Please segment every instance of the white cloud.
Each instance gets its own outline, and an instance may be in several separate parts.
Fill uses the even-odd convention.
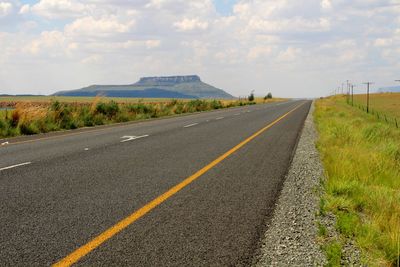
[[[202,21],[201,21],[198,19],[190,19],[186,18],[182,20],[174,23],[173,25],[177,28],[178,31],[185,31],[202,30],[206,30],[208,27],[208,22]]]
[[[101,55],[95,54],[93,55],[91,55],[81,60],[81,63],[86,64],[97,64],[101,62],[103,58]]]
[[[58,48],[63,48],[66,40],[62,32],[56,31],[45,31],[41,33],[39,37],[33,40],[26,45],[24,46],[22,50],[26,53],[32,54],[33,55],[37,55],[41,53],[46,53],[46,54],[51,56],[55,56],[55,54],[52,54],[51,51]]]
[[[22,6],[19,11],[19,14],[24,14],[22,15],[27,14],[30,12],[30,8],[31,9],[29,4],[26,4]]]
[[[116,16],[105,17],[99,18],[95,18],[91,16],[76,19],[73,23],[66,25],[65,30],[67,35],[78,36],[92,36],[105,37],[113,35],[120,33],[125,33],[131,30],[135,24],[135,20],[124,21],[120,21]]]
[[[377,84],[380,78],[397,74],[400,60],[400,6],[397,0],[237,0],[230,15],[218,14],[212,0],[137,0],[133,1],[107,0],[41,0],[35,4],[22,4],[17,0],[0,0],[0,61],[3,70],[0,74],[0,86],[12,85],[28,92],[31,84],[47,90],[77,88],[92,82],[121,83],[132,83],[140,76],[197,73],[205,80],[238,95],[246,94],[249,87],[262,91],[266,84],[284,96],[305,96],[319,95],[324,89],[336,86],[335,82],[355,76],[361,79],[364,72],[376,76]],[[296,85],[299,80],[309,80],[307,87],[300,88]],[[51,83],[45,78],[53,72],[55,82]],[[26,77],[27,81],[19,81],[18,75]],[[64,81],[61,89],[57,81]],[[295,84],[298,91],[291,90]]]
[[[332,5],[331,0],[322,0],[321,3],[321,8],[324,10],[328,10],[332,9]]]
[[[299,48],[289,47],[285,50],[280,52],[277,57],[278,61],[286,62],[290,62],[296,60],[300,53],[301,53],[301,49]]]
[[[374,45],[377,47],[385,47],[389,46],[393,43],[392,39],[389,39],[379,38],[374,41]]]
[[[79,1],[71,0],[39,0],[41,1],[31,7],[32,12],[33,12],[37,15],[47,18],[52,19],[59,19],[71,17],[78,17],[87,12],[88,6],[84,4]]]
[[[248,57],[250,60],[254,60],[266,57],[271,55],[273,48],[270,46],[256,46],[252,48],[251,48],[249,52],[248,53]]]
[[[0,2],[0,18],[3,17],[7,16],[8,15],[12,12],[13,6],[11,3],[7,2]]]

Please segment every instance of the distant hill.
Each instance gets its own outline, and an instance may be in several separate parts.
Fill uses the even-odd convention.
[[[393,86],[391,87],[386,87],[378,89],[378,93],[385,93],[389,92],[396,93],[400,93],[400,86]]]
[[[126,85],[92,85],[81,89],[66,91],[61,91],[54,94],[56,96],[96,96],[98,95],[112,97],[128,97],[151,98],[177,98],[227,99],[235,98],[234,97],[222,90],[205,83],[201,81],[200,77],[196,75],[192,75],[188,76],[179,76],[157,77],[144,77],[134,84]]]

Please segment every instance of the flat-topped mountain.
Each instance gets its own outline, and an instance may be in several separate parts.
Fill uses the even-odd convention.
[[[143,85],[141,86],[148,85],[157,85],[161,86],[166,85],[173,85],[182,83],[201,82],[201,80],[199,76],[195,75],[189,75],[187,76],[177,76],[157,77],[143,77],[134,85]]]
[[[200,77],[196,75],[189,75],[187,76],[148,77],[144,77],[134,84],[126,85],[93,85],[83,88],[75,90],[57,92],[53,95],[60,96],[96,96],[98,95],[112,97],[128,97],[151,98],[193,98],[230,99],[234,97],[222,90],[205,83],[201,81]]]

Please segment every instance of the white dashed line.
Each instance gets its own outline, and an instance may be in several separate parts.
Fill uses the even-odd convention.
[[[6,167],[0,169],[0,171],[6,170],[18,167],[31,164],[31,162],[26,162],[24,163],[18,164]]]
[[[141,138],[147,137],[150,135],[144,135],[140,136],[124,136],[120,138],[124,138],[122,139],[126,138],[126,140],[119,141],[121,142],[121,143],[130,141],[135,140]]]
[[[225,117],[217,117],[216,120],[220,120],[224,118]]]
[[[240,115],[240,113],[236,113],[236,114],[233,115],[236,116]]]
[[[88,151],[90,149],[88,148],[84,148],[85,151]]]
[[[184,128],[188,128],[193,126],[198,125],[198,123],[195,123],[191,124],[184,126]]]

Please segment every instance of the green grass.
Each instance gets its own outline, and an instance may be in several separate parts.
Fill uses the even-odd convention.
[[[341,266],[342,246],[342,244],[338,241],[332,241],[325,245],[323,248],[326,253],[327,260],[328,262],[326,266],[328,267],[332,267]]]
[[[394,126],[378,120],[375,116],[366,113],[345,103],[344,98],[336,97],[316,101],[315,119],[319,135],[317,146],[322,156],[327,178],[325,185],[326,193],[322,201],[325,210],[332,212],[337,216],[337,223],[336,227],[343,239],[350,238],[354,239],[363,252],[363,258],[370,266],[398,266],[400,246],[400,130]],[[336,248],[328,248],[327,252],[333,255]]]

